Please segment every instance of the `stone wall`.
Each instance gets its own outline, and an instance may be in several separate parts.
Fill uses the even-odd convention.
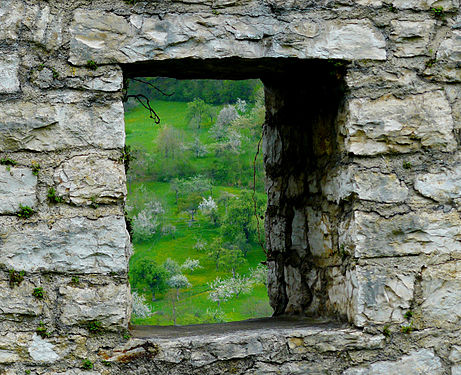
[[[208,374],[223,373],[248,374],[461,374],[461,218],[461,158],[459,150],[461,122],[461,19],[458,0],[323,0],[220,0],[206,1],[0,0],[0,295],[0,374],[107,374],[134,373]],[[330,319],[347,325],[323,325],[311,320],[280,326],[279,319],[247,330],[235,325],[231,331],[163,337],[132,331],[137,338],[129,339],[130,297],[127,272],[130,247],[123,209],[126,194],[124,160],[123,82],[125,77],[166,75],[181,78],[261,78],[265,84],[267,114],[264,129],[264,154],[269,202],[266,219],[270,297],[276,315],[292,314]]]

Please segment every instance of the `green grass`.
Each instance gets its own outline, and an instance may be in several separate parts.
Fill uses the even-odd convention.
[[[193,287],[181,290],[180,300],[177,304],[177,324],[206,323],[216,321],[206,313],[217,309],[217,304],[208,299],[209,288],[208,284],[217,277],[226,278],[231,277],[231,273],[222,269],[217,270],[215,265],[206,253],[197,252],[194,247],[199,237],[209,243],[220,234],[219,227],[212,224],[207,217],[197,214],[195,222],[190,225],[188,216],[177,210],[175,203],[175,195],[168,182],[161,182],[147,175],[133,180],[129,185],[128,206],[140,206],[140,203],[155,199],[159,200],[165,209],[163,224],[170,224],[176,227],[175,235],[159,236],[150,241],[134,243],[134,254],[130,261],[131,267],[138,258],[148,258],[162,264],[167,258],[171,258],[182,264],[187,258],[199,259],[203,268],[185,273]],[[158,158],[155,140],[160,126],[154,124],[143,107],[136,107],[126,111],[125,117],[126,129],[126,143],[135,149],[142,149],[146,154]],[[266,287],[258,284],[249,295],[242,295],[221,304],[223,315],[223,321],[232,321],[271,315],[272,311],[269,306]],[[210,144],[212,140],[207,133],[211,124],[207,123],[199,130],[190,128],[186,120],[187,103],[155,101],[153,105],[163,124],[167,124],[181,130],[184,142],[191,142],[197,134],[205,144]],[[157,301],[151,301],[152,296],[148,293],[144,292],[147,299],[155,311],[154,315],[147,319],[133,319],[133,324],[144,324],[167,325],[172,324],[172,308],[171,293],[157,296]],[[252,243],[246,258],[247,262],[236,271],[241,274],[248,274],[250,269],[255,267],[266,258],[259,244]],[[197,159],[191,155],[186,155],[194,171],[205,174],[217,157],[213,153]],[[238,180],[234,183],[223,186],[213,186],[213,196],[215,200],[225,191],[237,195],[241,188]],[[239,157],[248,163],[248,158],[254,158],[255,145],[249,144]],[[252,171],[246,167],[248,173],[252,180]],[[220,214],[224,213],[224,207],[219,207]],[[134,208],[132,215],[138,213]]]

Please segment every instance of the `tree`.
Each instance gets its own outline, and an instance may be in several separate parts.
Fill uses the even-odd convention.
[[[152,294],[152,300],[156,301],[155,295],[158,293],[162,293],[167,290],[168,286],[167,283],[168,273],[164,268],[151,259],[143,258],[133,264],[130,272],[132,280],[131,280],[133,287],[140,289],[148,289]]]
[[[239,117],[238,113],[234,106],[230,105],[226,106],[220,111],[215,124],[210,130],[210,133],[213,138],[219,141],[227,137],[229,127],[230,127],[231,123]]]
[[[214,239],[209,248],[209,252],[208,254],[210,257],[214,262],[216,266],[216,270],[218,271],[221,263],[221,257],[225,250],[223,246],[223,239],[220,237],[218,237]]]
[[[138,318],[147,318],[153,315],[154,313],[152,310],[151,306],[148,305],[146,301],[144,296],[139,294],[135,291],[133,291],[132,294],[132,313],[133,317]]]
[[[188,103],[186,117],[190,124],[192,124],[196,129],[200,129],[205,117],[209,111],[209,106],[201,99],[195,98],[192,102]]]
[[[230,202],[228,209],[227,215],[223,216],[222,233],[229,241],[234,241],[238,239],[239,235],[243,233],[246,243],[249,243],[252,238],[256,235],[256,224],[254,203],[250,192],[244,191],[240,196]],[[261,199],[257,199],[256,206],[256,215],[263,216],[263,202]]]
[[[173,320],[175,326],[176,324],[176,301],[179,301],[179,290],[184,288],[188,288],[192,286],[191,285],[185,275],[179,273],[174,275],[168,280],[168,284],[171,288],[176,290],[176,298],[173,297],[172,300]]]
[[[178,156],[182,149],[182,137],[180,132],[176,128],[165,125],[160,128],[158,135],[156,139],[157,148],[160,154],[167,158],[174,159]]]
[[[187,196],[183,197],[178,200],[178,209],[185,212],[189,214],[190,218],[189,225],[190,227],[195,220],[195,216],[199,208],[200,202],[202,201],[202,197],[197,193],[191,193]]]
[[[181,273],[181,270],[179,264],[174,260],[170,258],[167,258],[164,262],[162,266],[165,270],[167,272],[168,278],[171,278],[173,276]]]
[[[200,269],[204,267],[200,266],[200,261],[197,259],[195,259],[187,258],[185,262],[180,266],[181,270],[191,272],[197,269]]]
[[[223,279],[217,278],[208,285],[211,289],[208,298],[214,302],[217,302],[219,309],[221,303],[238,296],[241,294],[245,294],[250,292],[252,290],[253,284],[251,280],[245,277],[239,275],[235,275],[237,276],[229,279]]]
[[[244,257],[243,252],[237,247],[233,246],[229,248],[225,248],[221,255],[220,259],[220,263],[222,264],[224,268],[231,271],[234,279],[236,276],[236,272],[237,268],[244,264],[247,261]]]
[[[202,213],[210,218],[211,222],[215,225],[217,225],[218,217],[218,207],[217,205],[211,196],[208,199],[202,198],[202,202],[200,203],[198,208]]]
[[[193,152],[196,158],[203,156],[205,156],[207,153],[207,147],[201,143],[199,137],[195,137],[194,140],[194,142],[189,145],[189,149]]]
[[[162,217],[165,212],[160,202],[156,201],[152,201],[147,203],[145,208],[138,212],[138,214],[134,216],[132,220],[133,236],[135,241],[143,241],[150,240],[157,232],[159,228]]]

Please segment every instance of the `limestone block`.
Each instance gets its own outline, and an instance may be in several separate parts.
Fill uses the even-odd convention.
[[[13,0],[0,0],[0,25],[2,25],[0,29],[0,40],[16,40],[18,36],[18,30],[20,26],[20,22],[23,16],[24,12],[24,3]]]
[[[451,375],[461,375],[461,365],[455,365],[457,366],[452,366],[451,369]]]
[[[420,307],[421,311],[421,317],[425,326],[438,327],[448,327],[453,326],[458,327],[461,323],[461,295],[459,292],[461,289],[461,261],[454,261],[443,264],[434,266],[430,266],[423,270],[422,275],[422,298],[423,302]]]
[[[56,49],[63,45],[63,23],[64,21],[63,12],[52,12],[48,5],[43,3],[39,5],[35,5],[29,4],[26,8],[25,16],[22,20],[22,24],[26,26],[29,32],[25,37],[49,50]]]
[[[68,286],[64,286],[60,287],[59,292],[62,296],[60,304],[61,312],[60,319],[63,324],[70,325],[80,324],[95,320],[101,322],[104,328],[116,328],[122,326],[127,323],[130,300],[130,291],[128,285],[121,285],[110,284],[102,286],[80,288]]]
[[[458,0],[393,0],[392,5],[398,9],[423,10],[428,10],[432,8],[432,7],[436,7],[441,6],[445,11],[458,9],[459,5]]]
[[[454,165],[450,169],[436,173],[431,173],[421,174],[417,176],[414,185],[415,189],[425,196],[433,199],[437,201],[446,203],[454,201],[457,205],[461,203],[461,165]]]
[[[107,92],[115,92],[121,90],[123,86],[123,73],[119,67],[103,66],[105,67],[98,67],[98,69],[94,71],[86,69],[80,69],[76,72],[75,68],[68,72],[67,78],[65,80],[68,87]]]
[[[35,272],[39,271],[64,273],[68,272],[91,273],[126,272],[127,266],[127,250],[128,234],[125,227],[124,217],[108,216],[95,220],[79,217],[60,219],[53,223],[46,224],[41,222],[33,226],[22,227],[21,224],[0,227],[0,262],[11,268],[28,272]]]
[[[0,103],[0,149],[7,151],[25,150],[40,151],[50,151],[73,147],[91,146],[103,148],[120,148],[124,146],[125,135],[124,126],[124,110],[121,101],[104,105],[94,105],[90,107],[82,107],[72,104],[55,104],[14,101],[16,102]]]
[[[322,183],[322,189],[323,193],[330,201],[338,203],[342,200],[347,200],[352,194],[356,194],[359,199],[388,203],[401,202],[405,201],[408,196],[408,189],[404,182],[400,181],[395,174],[384,174],[374,170],[360,170],[352,165],[345,168],[331,171]]]
[[[291,242],[292,248],[296,249],[300,257],[304,257],[306,253],[307,243],[307,236],[306,229],[307,225],[306,220],[306,216],[303,210],[295,210],[295,212],[292,223],[292,229]]]
[[[19,91],[20,85],[18,77],[19,59],[17,55],[13,54],[3,54],[0,58],[0,94],[13,93]]]
[[[22,316],[39,316],[43,311],[43,302],[32,296],[35,285],[26,279],[18,286],[10,287],[8,282],[0,282],[0,313],[5,315]]]
[[[102,156],[97,154],[91,155],[77,156],[70,159],[61,164],[56,170],[54,176],[57,195],[64,197],[66,201],[78,205],[90,205],[93,203],[113,203],[120,199],[123,199],[127,195],[125,172],[123,163],[107,159]]]
[[[456,363],[461,362],[461,346],[455,345],[453,345],[453,346],[448,359],[453,363]]]
[[[451,63],[457,63],[461,62],[461,30],[453,30],[451,35],[449,35],[446,39],[442,41],[437,52],[437,60],[445,60]]]
[[[54,345],[43,339],[39,336],[35,334],[31,343],[28,349],[29,354],[35,362],[44,363],[52,363],[59,359],[59,355],[54,351]]]
[[[69,61],[76,65],[83,65],[90,59],[100,63],[129,63],[157,59],[202,58],[220,58],[236,56],[244,58],[279,57],[364,59],[384,60],[386,56],[384,36],[370,22],[362,20],[341,21],[325,20],[321,22],[302,16],[291,16],[286,21],[271,16],[252,17],[245,15],[176,14],[167,12],[162,18],[133,15],[129,19],[109,13],[79,10],[75,12],[73,22],[70,29],[71,36]]]
[[[401,271],[389,268],[370,266],[357,266],[347,275],[346,282],[352,284],[352,291],[349,287],[346,291],[351,294],[345,298],[351,298],[350,309],[347,313],[349,320],[359,327],[369,324],[400,323],[405,321],[404,314],[410,308],[413,297],[415,277],[414,273]]]
[[[321,212],[315,211],[311,208],[309,206],[307,210],[308,218],[308,225],[309,229],[308,234],[308,239],[311,252],[314,257],[319,257],[323,258],[331,256],[333,252],[332,245],[332,231],[331,224],[329,218],[327,214]]]
[[[19,361],[20,361],[20,357],[17,352],[13,351],[0,349],[0,364],[13,364]]]
[[[397,256],[427,254],[439,255],[446,254],[458,257],[461,253],[461,244],[459,240],[461,233],[461,220],[455,209],[447,213],[442,211],[418,212],[398,215],[388,218],[382,217],[375,213],[356,211],[347,221],[340,224],[339,232],[340,238],[340,246],[343,246],[357,258],[370,258],[388,256]]]
[[[435,20],[430,21],[426,20],[422,21],[397,21],[395,20],[391,22],[392,29],[391,38],[396,44],[396,49],[394,54],[399,57],[411,57],[421,55],[428,55],[428,44],[430,40],[430,33],[434,30]]]
[[[367,367],[358,367],[349,369],[343,372],[343,375],[399,375],[403,374],[408,375],[424,375],[428,374],[435,375],[440,375],[445,374],[440,358],[435,355],[433,349],[419,349],[421,350],[414,351],[396,361],[383,361],[374,363]]]
[[[453,132],[454,125],[450,106],[442,91],[433,91],[400,99],[387,95],[375,100],[365,99],[352,99],[349,104],[349,115],[345,126],[346,150],[357,155],[374,155],[395,152],[401,153],[415,151],[425,147],[442,151],[452,151],[456,149],[456,143]]]
[[[36,192],[37,182],[37,178],[30,169],[19,167],[10,167],[0,165],[0,213],[4,214],[9,213],[14,213],[19,211],[20,205],[35,208],[37,203]]]

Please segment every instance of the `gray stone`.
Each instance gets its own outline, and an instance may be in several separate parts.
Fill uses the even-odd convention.
[[[357,266],[346,275],[346,291],[350,294],[344,297],[352,300],[348,311],[347,312],[349,319],[353,321],[356,326],[363,326],[368,324],[401,323],[405,321],[404,314],[410,308],[413,297],[414,289],[415,275],[409,272],[405,273],[401,271],[391,271],[383,267],[379,268],[372,266]],[[331,291],[328,295],[332,298]]]
[[[92,146],[104,148],[123,148],[125,138],[123,116],[124,110],[121,101],[105,105],[94,105],[90,108],[69,104],[51,104],[16,101],[7,103],[0,103],[0,147],[5,151],[27,150],[38,151],[49,151],[73,147]]]
[[[447,213],[442,211],[410,213],[401,215],[396,215],[390,218],[382,217],[374,213],[356,211],[349,220],[340,225],[340,241],[356,258],[367,258],[427,254],[450,254],[454,256],[461,254],[461,244],[459,240],[461,233],[461,220],[455,209]]]
[[[437,201],[446,203],[454,201],[457,204],[461,203],[461,165],[454,165],[451,169],[443,171],[439,173],[428,173],[416,176],[414,187],[423,195]]]
[[[28,272],[46,271],[63,273],[68,272],[93,273],[126,272],[127,262],[127,248],[128,234],[125,228],[125,222],[123,217],[115,217],[109,216],[94,220],[90,220],[83,217],[78,217],[63,219],[48,223],[39,223],[33,226],[25,227],[17,225],[0,228],[0,236],[3,240],[0,244],[0,262],[11,268]]]
[[[0,29],[0,40],[16,40],[18,36],[18,30],[20,26],[20,22],[23,16],[24,12],[24,3],[13,0],[0,0],[0,23],[2,26]]]
[[[459,5],[458,0],[393,0],[392,3],[393,6],[399,9],[422,10],[428,10],[434,7],[441,6],[445,11],[458,9]]]
[[[344,21],[318,21],[303,17],[291,17],[289,21],[282,21],[273,17],[261,16],[257,18],[246,16],[196,14],[192,15],[165,14],[162,19],[132,15],[129,21],[123,17],[99,11],[77,11],[71,26],[70,62],[77,65],[83,65],[91,59],[99,63],[129,63],[154,59],[227,57],[236,56],[247,58],[274,57],[371,59],[382,60],[386,58],[385,43],[384,36],[367,21],[360,20]],[[266,38],[270,38],[272,43],[267,43]]]
[[[453,345],[453,346],[448,359],[453,363],[456,363],[461,362],[461,346],[457,345]]]
[[[28,349],[29,354],[34,361],[41,363],[52,363],[58,360],[60,356],[53,350],[55,346],[48,342],[37,335],[34,335],[33,340]]]
[[[342,375],[399,375],[403,374],[408,375],[424,375],[428,374],[435,375],[441,375],[445,373],[440,358],[435,355],[433,349],[423,349],[411,352],[408,356],[403,356],[399,361],[383,361],[374,363],[365,368],[354,368],[346,370]]]
[[[392,29],[391,38],[395,41],[396,45],[395,55],[399,57],[411,57],[421,55],[429,55],[428,46],[430,39],[430,35],[433,30],[435,25],[435,21],[399,21],[395,20],[391,22]]]
[[[0,94],[5,93],[12,93],[16,92],[20,90],[20,85],[18,77],[19,59],[17,55],[14,54],[10,55],[2,55],[0,58]]]
[[[84,323],[90,321],[97,321],[101,322],[104,328],[112,328],[117,329],[126,324],[129,318],[128,308],[131,301],[129,286],[124,284],[120,285],[110,284],[102,286],[81,288],[69,286],[63,286],[59,288],[59,293],[63,296],[60,304],[61,312],[60,319],[63,324],[68,325],[72,325]]]
[[[457,366],[452,366],[451,369],[451,375],[461,375],[461,365],[455,365]]]
[[[446,60],[451,63],[457,63],[461,62],[461,30],[453,30],[451,35],[446,38],[440,45],[437,52],[437,59]]]
[[[307,212],[307,220],[309,229],[308,234],[309,249],[314,257],[326,258],[332,255],[333,251],[332,244],[332,227],[328,215],[324,213],[314,210],[308,207]]]
[[[96,203],[113,203],[124,198],[127,192],[124,166],[121,162],[105,159],[101,155],[95,154],[90,155],[78,156],[72,158],[64,162],[55,170],[54,179],[56,186],[57,195],[65,197],[65,201],[78,205],[90,205]]]
[[[36,191],[37,185],[37,178],[29,168],[2,166],[0,164],[0,213],[4,214],[9,213],[14,213],[19,211],[21,206],[27,206],[31,208],[35,208],[37,203]]]
[[[456,149],[456,143],[453,132],[453,122],[450,106],[442,91],[434,91],[419,95],[415,95],[402,99],[398,99],[389,94],[376,100],[364,99],[352,99],[349,104],[349,114],[345,129],[347,151],[360,155],[374,155],[395,152],[405,153],[422,149],[433,149],[443,151],[452,151]]]
[[[0,282],[0,312],[3,314],[13,316],[39,316],[43,311],[43,302],[40,301],[32,295],[35,285],[26,279],[18,286],[10,287],[8,282]],[[10,319],[14,319],[12,316]]]
[[[430,266],[422,271],[422,291],[421,318],[426,326],[435,327],[448,327],[453,326],[458,328],[461,323],[461,295],[457,293],[461,288],[461,261],[452,261],[447,263],[435,266]]]
[[[328,174],[325,180],[322,184],[322,191],[328,200],[338,203],[342,200],[348,199],[352,194],[356,194],[360,199],[386,203],[401,202],[405,201],[408,196],[408,189],[404,182],[400,181],[395,174],[386,174],[373,170],[360,170],[352,165],[344,169],[335,170]]]
[[[20,356],[17,353],[13,351],[0,349],[0,364],[13,364],[21,360]]]

